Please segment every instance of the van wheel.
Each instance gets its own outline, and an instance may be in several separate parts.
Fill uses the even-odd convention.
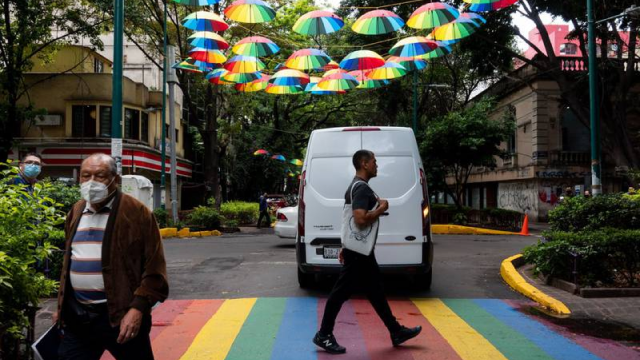
[[[417,291],[418,290],[430,290],[430,289],[432,282],[433,269],[432,269],[428,272],[423,274],[415,275],[414,280],[414,285]]]
[[[303,273],[298,267],[297,271],[297,275],[300,288],[308,288],[312,287],[315,283],[315,278],[314,274],[309,274]]]

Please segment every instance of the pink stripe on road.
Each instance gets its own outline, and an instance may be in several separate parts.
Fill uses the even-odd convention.
[[[347,352],[348,360],[370,360],[361,329],[358,323],[354,309],[350,301],[347,301],[343,306],[338,316],[334,330],[334,334],[339,344],[347,348]],[[327,299],[323,298],[318,300],[318,324],[321,323]],[[318,360],[335,360],[335,355],[331,355],[318,348]]]

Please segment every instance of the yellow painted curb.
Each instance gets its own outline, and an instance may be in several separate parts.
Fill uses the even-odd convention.
[[[434,234],[440,234],[463,235],[520,235],[519,233],[506,231],[494,230],[472,227],[457,225],[452,225],[436,224],[431,226],[432,232]]]
[[[212,232],[211,230],[211,236],[221,236],[222,234],[221,232],[217,230],[213,230]]]
[[[166,238],[175,237],[177,236],[177,228],[164,228],[160,229],[160,234],[162,238]]]
[[[170,238],[177,237],[181,238],[198,237],[220,236],[223,234],[217,230],[209,231],[205,231],[191,232],[189,228],[183,228],[179,232],[177,228],[160,228],[160,234],[162,238]]]
[[[179,231],[178,230],[177,236],[181,238],[185,238],[190,236],[190,229],[188,228],[184,228]]]
[[[571,313],[567,306],[558,300],[550,296],[545,294],[527,282],[518,272],[512,262],[517,259],[521,258],[523,254],[518,254],[506,259],[502,262],[500,271],[503,278],[512,288],[529,298],[535,301],[540,305],[558,314],[565,315],[570,315]]]

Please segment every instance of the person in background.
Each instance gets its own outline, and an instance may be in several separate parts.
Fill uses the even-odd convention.
[[[591,198],[591,195],[589,190],[585,190],[584,193],[584,197],[587,198]]]
[[[267,193],[265,192],[259,199],[259,209],[260,213],[257,225],[258,230],[260,227],[261,229],[261,225],[263,217],[266,218],[267,222],[267,227],[270,227],[271,223],[271,221],[269,213],[269,209],[267,199]]]
[[[33,193],[34,185],[38,182],[37,178],[40,174],[42,169],[42,160],[41,156],[33,152],[30,152],[23,156],[19,163],[19,175],[15,178],[13,183],[16,184],[25,185],[27,190],[30,194]]]

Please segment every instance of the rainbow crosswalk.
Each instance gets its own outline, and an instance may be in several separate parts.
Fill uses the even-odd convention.
[[[345,304],[338,319],[335,334],[340,343],[349,350],[341,359],[375,360],[511,360],[515,359],[530,360],[597,360],[640,359],[640,353],[617,342],[573,334],[547,321],[518,310],[524,304],[516,301],[487,299],[425,299],[390,300],[390,306],[400,322],[408,326],[422,325],[424,331],[416,338],[397,348],[392,348],[388,333],[367,300],[353,299]],[[326,299],[302,298],[253,298],[218,300],[170,300],[154,309],[151,337],[155,355],[157,360],[323,360],[336,358],[316,348],[311,341],[318,327]]]

